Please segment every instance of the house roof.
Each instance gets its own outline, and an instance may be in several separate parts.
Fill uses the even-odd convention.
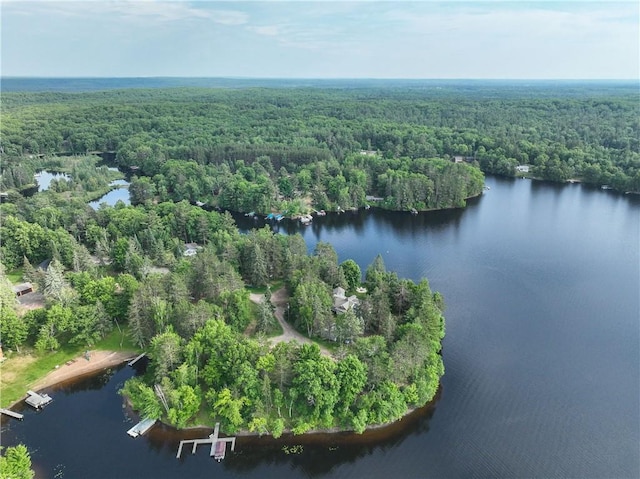
[[[21,283],[13,286],[13,290],[15,293],[19,293],[33,289],[33,285],[28,282],[24,282],[26,283]]]

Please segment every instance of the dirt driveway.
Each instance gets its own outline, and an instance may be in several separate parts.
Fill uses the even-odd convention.
[[[284,313],[287,308],[289,297],[284,286],[272,293],[271,301],[275,308],[275,315],[279,323],[283,329],[283,334],[275,337],[269,338],[269,342],[273,345],[283,342],[295,341],[302,344],[317,344],[322,354],[331,357],[331,353],[327,348],[304,336],[294,329],[284,318]],[[264,294],[251,293],[250,298],[254,303],[258,304],[264,301]]]

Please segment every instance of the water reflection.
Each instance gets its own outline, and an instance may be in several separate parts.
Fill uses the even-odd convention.
[[[44,170],[36,173],[35,178],[38,185],[37,192],[48,190],[53,180],[60,181],[67,181],[71,178],[69,176],[63,173],[58,173]]]
[[[151,454],[138,455],[139,466],[149,473],[144,477],[181,477],[185,467],[203,472],[203,461],[210,461],[206,448],[199,448],[194,455],[186,453],[178,460],[174,458],[180,440],[204,437],[211,433],[210,429],[181,430],[159,423],[143,437],[133,441],[125,435],[126,430],[141,418],[116,394],[127,378],[145,373],[146,364],[141,361],[133,369],[123,365],[80,378],[76,378],[46,389],[54,398],[54,402],[39,412],[27,408],[24,422],[12,422],[2,431],[8,445],[31,437],[29,443],[39,451],[33,458],[39,471],[55,471],[61,467],[70,473],[82,469],[92,477],[112,477],[109,471],[93,471],[90,457],[65,457],[64,464],[60,463],[59,458],[50,456],[56,449],[49,442],[53,433],[63,450],[73,446],[79,437],[92,437],[98,429],[102,440],[87,449],[101,448],[105,453],[119,456],[126,449],[138,445]],[[255,472],[266,466],[283,467],[300,472],[309,477],[323,476],[345,464],[351,464],[367,456],[384,453],[400,447],[409,437],[423,435],[429,431],[429,424],[441,394],[440,390],[433,402],[427,406],[413,412],[399,422],[358,435],[353,433],[317,434],[301,436],[285,435],[280,438],[238,436],[235,452],[228,454],[222,466],[224,471],[235,474]],[[37,432],[44,427],[50,431],[40,445]],[[289,450],[294,446],[301,446],[300,450],[288,454],[284,449],[285,445]],[[39,472],[38,477],[49,477],[50,474]],[[15,410],[26,409],[24,403]]]
[[[104,203],[110,206],[115,206],[120,201],[126,205],[130,205],[130,195],[128,187],[129,182],[125,180],[114,180],[109,185],[116,188],[113,189],[99,199],[89,203],[90,207],[96,210]]]
[[[382,229],[389,230],[395,235],[401,237],[415,237],[424,234],[425,230],[438,230],[447,229],[451,227],[458,228],[466,210],[477,206],[482,200],[481,196],[468,200],[466,208],[462,208],[422,212],[414,216],[409,212],[398,212],[375,208],[368,210],[362,209],[340,213],[329,213],[325,216],[315,216],[310,225],[304,225],[297,220],[284,219],[279,222],[267,220],[263,217],[247,217],[243,214],[235,212],[230,212],[240,230],[245,233],[252,229],[268,226],[275,232],[289,235],[299,233],[306,237],[309,231],[315,239],[314,243],[322,240],[322,235],[329,235],[341,232],[348,227],[350,235],[363,237],[369,233],[372,225],[370,219],[374,220],[376,230]]]

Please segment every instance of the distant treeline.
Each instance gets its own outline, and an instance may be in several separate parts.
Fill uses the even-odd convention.
[[[374,88],[273,88],[217,89],[192,88],[115,90],[86,93],[3,93],[2,151],[6,160],[28,154],[50,154],[62,151],[81,154],[91,151],[116,151],[120,166],[137,166],[144,177],[165,174],[162,169],[169,160],[190,160],[203,167],[226,168],[229,175],[239,174],[254,184],[262,174],[277,188],[283,187],[286,196],[288,179],[293,190],[303,193],[308,169],[314,185],[327,192],[327,177],[345,177],[353,205],[359,205],[356,185],[343,169],[345,160],[362,151],[377,152],[383,159],[423,159],[463,157],[491,174],[514,175],[517,164],[532,164],[531,175],[560,182],[574,177],[593,184],[608,184],[621,191],[640,191],[640,113],[636,90],[627,85],[590,83],[561,88],[507,84],[482,88],[476,85]],[[366,175],[366,193],[382,195],[378,168],[373,171],[359,167]],[[199,185],[193,184],[191,193],[203,196],[222,185]],[[411,163],[399,171],[416,175]],[[162,188],[161,177],[153,184]],[[346,199],[335,197],[330,204]]]

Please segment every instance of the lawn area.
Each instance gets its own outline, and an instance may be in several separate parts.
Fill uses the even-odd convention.
[[[23,281],[23,268],[18,268],[10,272],[6,273],[7,278],[14,284],[22,283]]]
[[[245,289],[247,289],[250,293],[263,294],[267,291],[267,286],[258,287],[250,286],[246,286]],[[279,280],[269,284],[272,293],[284,286],[284,280]]]

